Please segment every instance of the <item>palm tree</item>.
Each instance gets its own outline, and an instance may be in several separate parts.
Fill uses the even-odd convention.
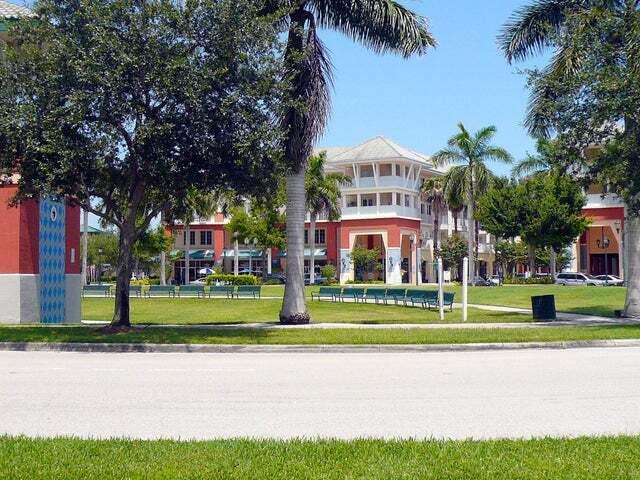
[[[469,277],[472,283],[475,284],[476,269],[478,224],[474,219],[474,205],[479,195],[487,189],[492,175],[485,162],[492,160],[508,163],[512,161],[511,155],[503,148],[491,145],[491,141],[496,133],[496,128],[492,126],[483,128],[472,135],[463,124],[458,123],[459,132],[448,140],[448,146],[435,154],[433,158],[437,165],[460,164],[452,167],[448,173],[449,188],[465,194],[468,214],[468,239]]]
[[[542,173],[547,173],[552,170],[564,173],[558,160],[558,148],[556,142],[540,136],[536,141],[536,154],[529,154],[522,160],[515,164],[512,170],[512,174],[516,177],[525,177],[533,174]]]
[[[442,211],[446,209],[446,194],[444,189],[445,183],[445,179],[442,177],[431,177],[423,182],[421,189],[421,194],[425,202],[429,203],[431,205],[434,228],[433,229],[433,253],[434,259],[438,254],[438,245],[440,233],[440,220],[442,213]],[[438,271],[437,270],[434,264],[434,271]],[[436,273],[433,277],[437,277]]]
[[[275,14],[284,8],[286,12],[282,22],[288,26],[288,36],[284,56],[285,74],[290,86],[289,97],[290,102],[282,118],[282,126],[287,135],[284,141],[284,156],[287,168],[286,188],[287,244],[287,280],[280,317],[281,323],[308,323],[310,318],[306,308],[304,285],[304,227],[306,212],[305,191],[305,171],[315,142],[324,131],[330,108],[331,66],[328,54],[318,36],[319,28],[335,29],[378,53],[398,53],[405,57],[422,54],[436,45],[425,19],[392,0],[301,0],[294,2],[290,0],[271,0],[265,12]]]
[[[326,151],[310,158],[305,178],[305,191],[306,205],[310,215],[309,243],[310,249],[310,284],[315,284],[315,225],[319,215],[324,213],[329,221],[337,221],[341,214],[341,186],[347,186],[351,184],[351,178],[341,173],[325,173]]]

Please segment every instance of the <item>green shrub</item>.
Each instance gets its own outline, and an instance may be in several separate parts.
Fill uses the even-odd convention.
[[[327,279],[327,282],[330,283],[334,282],[336,279],[337,274],[337,270],[335,266],[333,265],[328,264],[321,267],[320,270],[321,276]]]
[[[258,282],[256,276],[252,275],[240,275],[236,276],[229,274],[213,274],[206,277],[206,284],[209,285],[213,284],[216,282],[230,283],[233,285],[256,285]]]
[[[383,280],[349,280],[345,283],[348,284],[383,284],[386,282]]]
[[[215,275],[220,275],[224,274],[223,268],[222,265],[216,265],[213,267],[213,271]]]

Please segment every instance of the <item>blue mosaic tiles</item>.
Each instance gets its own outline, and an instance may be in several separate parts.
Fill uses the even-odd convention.
[[[63,323],[65,318],[65,205],[61,202],[55,201],[50,198],[44,198],[40,200],[39,245],[40,300],[40,323]]]

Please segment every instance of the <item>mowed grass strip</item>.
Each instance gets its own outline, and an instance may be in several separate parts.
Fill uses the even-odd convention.
[[[140,327],[129,332],[115,333],[103,333],[100,329],[88,327],[46,327],[10,326],[0,327],[0,342],[52,342],[198,344],[269,345],[401,345],[536,342],[640,339],[640,325],[628,326],[519,328],[515,329],[475,329],[467,328],[457,329],[308,329],[220,328],[159,327]]]
[[[345,441],[323,440],[314,441],[226,440],[201,442],[55,439],[36,439],[0,437],[0,477],[14,480],[65,479],[136,479],[171,480],[191,479],[314,480],[364,479],[369,480],[404,479],[507,480],[604,480],[640,478],[640,437],[634,437],[482,441],[392,441],[370,440]]]
[[[138,324],[225,324],[277,322],[282,301],[275,299],[254,300],[250,299],[229,300],[225,299],[162,298],[131,299],[131,314],[132,322]],[[337,303],[329,301],[308,301],[308,308],[314,323],[366,323],[371,324],[394,323],[406,324],[425,323],[440,323],[438,311],[407,307],[400,305]],[[107,298],[84,298],[82,304],[82,315],[84,320],[101,321],[111,321],[115,300]],[[512,313],[470,310],[469,322],[493,323],[498,322],[532,322],[531,316]],[[446,310],[444,323],[457,323],[462,321],[462,313],[460,308],[451,312]]]
[[[615,311],[624,307],[626,292],[626,287],[592,287],[545,285],[505,285],[500,287],[469,287],[469,302],[474,304],[508,306],[531,309],[531,296],[553,294],[556,298],[556,306],[559,311],[564,312],[613,317]],[[263,286],[263,296],[282,297],[284,290],[282,286]],[[462,302],[461,286],[448,286],[444,289],[456,293],[456,302]],[[435,286],[424,285],[419,287],[407,286],[407,288],[417,288],[429,290],[436,290]],[[308,297],[320,287],[314,286],[308,286],[306,291]],[[375,285],[369,288],[384,288],[384,285]]]

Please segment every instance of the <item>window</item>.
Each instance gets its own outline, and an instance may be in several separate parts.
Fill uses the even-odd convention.
[[[203,245],[212,245],[212,232],[210,231],[201,231],[200,234],[200,244]]]
[[[396,204],[397,206],[401,206],[402,204],[402,194],[398,193],[396,195]]]
[[[411,200],[410,195],[405,195],[405,201],[404,203],[405,207],[410,207]]]
[[[380,176],[392,176],[393,172],[393,165],[391,164],[381,164],[379,167]]]
[[[353,208],[357,207],[357,195],[346,195],[346,204],[347,208]]]
[[[316,245],[322,245],[326,244],[326,233],[325,229],[316,229],[315,232],[315,241]]]
[[[374,173],[372,165],[368,165],[364,164],[366,165],[362,165],[359,167],[360,173],[360,177],[363,178],[374,177]]]
[[[401,169],[400,165],[396,164],[395,165],[395,176],[401,177]]]
[[[196,241],[196,232],[194,231],[190,231],[190,245],[195,245]]]
[[[393,195],[390,191],[385,193],[380,193],[380,205],[393,205]]]
[[[304,244],[307,245],[308,245],[308,242],[309,232],[306,228],[304,231]]]
[[[361,195],[361,206],[364,207],[369,207],[376,206],[376,195],[374,194],[363,194],[365,195]]]

